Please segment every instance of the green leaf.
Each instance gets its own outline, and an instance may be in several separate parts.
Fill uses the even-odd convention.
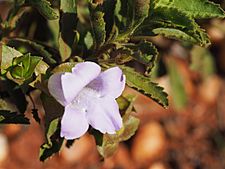
[[[79,35],[77,31],[74,30],[76,30],[77,22],[77,10],[76,1],[74,0],[61,0],[60,3],[60,11],[61,9],[60,18],[60,24],[59,43],[59,49],[62,61],[64,61],[70,57],[72,53],[73,49],[73,47],[78,41],[78,37]]]
[[[179,110],[185,107],[187,103],[187,97],[184,85],[185,85],[185,82],[182,75],[179,70],[178,65],[177,67],[177,63],[174,59],[170,58],[172,59],[168,59],[166,63],[167,64],[167,68],[170,80],[170,84],[172,93],[173,101],[175,108]]]
[[[41,74],[45,74],[47,71],[49,67],[49,65],[48,64],[41,60],[40,61],[36,66],[34,71],[36,76],[37,76]]]
[[[61,138],[59,132],[60,134],[59,126],[60,122],[60,118],[61,118],[64,111],[64,109],[54,98],[43,93],[41,95],[41,99],[45,112],[45,129],[46,143],[43,144],[40,148],[39,157],[41,161],[45,161],[46,159],[59,151],[61,147],[63,142],[63,138]]]
[[[106,0],[108,1],[103,1],[102,9],[104,14],[105,23],[106,23],[105,27],[106,35],[106,41],[114,40],[117,37],[118,33],[118,29],[115,23],[115,11],[117,0]]]
[[[26,45],[26,46],[31,47],[34,51],[38,53],[38,55],[42,56],[44,61],[48,64],[51,65],[53,65],[57,63],[56,60],[58,60],[57,55],[56,57],[56,52],[53,53],[55,54],[50,53],[49,51],[53,50],[51,49],[53,48],[50,48],[45,45],[31,40],[20,38],[14,38],[9,40],[11,41],[9,42],[14,42]],[[58,56],[58,53],[57,54]]]
[[[154,63],[155,62],[158,55],[158,52],[156,48],[151,42],[147,41],[142,41],[137,44],[134,44],[128,43],[123,46],[131,50],[130,56],[131,56],[139,62],[145,65],[153,67]]]
[[[60,8],[63,12],[64,13],[76,13],[77,9],[76,8],[76,2],[77,4],[76,0],[61,0],[60,3]]]
[[[6,79],[1,79],[0,88],[0,92],[6,93],[6,95],[7,97],[3,99],[6,100],[7,98],[7,104],[13,105],[16,106],[16,109],[10,109],[2,108],[5,110],[16,111],[22,114],[24,114],[26,110],[28,102],[26,100],[25,94],[23,92],[21,88],[17,84],[10,80]]]
[[[14,58],[22,56],[23,54],[13,48],[10,47],[5,45],[1,45],[0,47],[1,55],[0,54],[1,58],[0,60],[1,62],[1,72],[2,74],[6,72],[6,68],[7,70],[11,65],[12,67],[12,62]]]
[[[40,97],[41,97],[42,104],[44,108],[45,112],[45,123],[47,127],[48,129],[48,127],[52,121],[58,118],[62,117],[62,116],[64,112],[64,107],[57,102],[54,98],[44,93],[42,93]]]
[[[110,143],[111,138],[109,138],[106,136],[104,136],[103,141],[103,142],[102,146],[97,146],[97,149],[100,155],[104,158],[105,158],[109,157],[113,155],[117,149],[119,144],[118,143],[117,141],[111,141]]]
[[[97,146],[101,146],[103,143],[103,134],[99,131],[94,129],[94,128],[90,128],[92,129],[89,131],[90,134],[94,136],[96,143]]]
[[[120,97],[116,99],[117,102],[119,106],[119,110],[122,111],[126,110],[130,104],[130,103],[124,96],[120,96]]]
[[[33,6],[33,7],[37,8],[40,13],[47,19],[57,19],[59,17],[57,13],[51,6],[51,3],[47,0],[26,0],[26,3]]]
[[[186,13],[187,13],[188,16],[195,18],[201,19],[206,18],[219,17],[224,18],[225,16],[225,14],[223,10],[219,5],[214,3],[207,0],[167,0],[155,0],[155,7],[164,6],[176,8]]]
[[[12,31],[17,27],[17,26],[23,15],[29,11],[29,8],[24,6],[25,7],[19,7],[20,5],[17,7],[16,8],[18,9],[14,9],[13,14],[12,12],[11,14],[12,10],[9,12],[11,15],[8,19],[8,24],[3,25],[6,27],[4,28],[9,28],[11,32]]]
[[[35,70],[35,72],[37,76],[35,80],[30,83],[29,85],[40,90],[46,94],[50,94],[49,93],[47,85],[47,82],[49,78],[50,74],[51,75],[50,73],[56,73],[67,72],[71,72],[73,67],[76,65],[76,62],[67,62],[63,63],[55,67],[51,72],[47,72],[43,73],[42,71],[46,69],[45,63],[43,66],[40,62],[37,66]],[[37,68],[42,70],[36,70]],[[40,66],[39,68],[39,64],[41,64]],[[45,67],[42,69],[40,68]]]
[[[197,46],[193,46],[195,47],[191,50],[191,62],[190,69],[195,71],[199,73],[203,78],[206,78],[214,74],[216,70],[216,67],[213,56],[212,55],[208,49],[201,47]]]
[[[57,119],[52,120],[49,125],[46,132],[47,141],[50,146],[52,146],[51,136],[54,135],[55,132],[57,131],[59,123],[60,123],[60,119],[56,118]]]
[[[133,54],[134,52],[130,49],[124,46],[116,50],[112,50],[112,51],[109,56],[115,56],[115,63],[121,65],[119,64],[123,64],[131,61],[132,59],[133,61]]]
[[[57,20],[48,20],[48,27],[51,33],[52,37],[52,40],[51,38],[49,43],[53,45],[52,46],[58,49],[58,44],[59,46],[58,42],[59,34],[59,19],[55,19]]]
[[[52,156],[54,154],[59,152],[61,148],[63,141],[63,140],[61,137],[60,139],[52,141],[52,146],[50,146],[46,143],[42,144],[40,148],[39,157],[40,161],[44,161],[48,158]]]
[[[117,138],[121,141],[125,141],[132,137],[135,133],[138,128],[140,121],[139,119],[131,115],[128,116],[126,120],[124,120],[123,124],[124,126],[121,131],[117,132],[119,133],[119,138]]]
[[[15,106],[11,101],[10,103],[10,100],[1,96],[0,101],[0,110],[4,110],[12,112],[16,112],[17,110],[16,104]],[[3,92],[4,91],[0,91],[2,94]]]
[[[157,28],[153,30],[153,33],[164,36],[165,37],[173,39],[181,39],[185,41],[187,41],[193,43],[197,43],[197,40],[191,36],[184,32],[180,30],[172,28]]]
[[[67,63],[63,63],[59,65],[52,70],[52,73],[56,73],[67,72],[71,72],[73,67],[77,64],[74,62],[65,62]]]
[[[10,68],[10,74],[11,74],[13,78],[17,79],[26,80],[30,78],[34,72],[37,65],[41,60],[43,58],[36,56],[30,56],[30,54],[26,54],[26,55],[21,56],[13,59],[12,66]]]
[[[91,4],[89,5],[90,15],[90,19],[92,31],[92,33],[95,43],[95,48],[98,48],[104,44],[106,36],[106,32],[105,28],[106,24],[104,20],[104,13],[100,11],[100,10],[96,4]]]
[[[129,35],[133,34],[133,33],[144,20],[148,15],[149,10],[150,6],[150,0],[117,0],[115,11],[114,13],[116,17],[116,24],[119,28],[119,30],[122,30],[121,35],[119,35],[118,39],[122,39],[128,36]]]
[[[94,44],[94,40],[91,33],[89,32],[88,31],[84,39],[84,42],[87,48],[87,49],[91,49]]]
[[[49,74],[47,73],[46,75],[40,74],[37,76],[35,80],[29,83],[29,87],[30,86],[34,88],[38,89],[46,94],[50,94],[49,93],[47,85],[47,79],[49,78]]]
[[[165,107],[169,106],[168,105],[167,93],[164,92],[162,87],[159,86],[155,83],[151,82],[151,79],[148,77],[146,77],[138,73],[133,69],[129,67],[123,66],[121,66],[121,68],[126,77],[126,81],[127,85],[135,89],[136,89],[145,95],[151,98],[161,105]]]
[[[27,118],[22,114],[18,114],[15,112],[11,112],[7,110],[0,110],[0,124],[30,124],[29,119]]]
[[[207,35],[197,24],[194,19],[190,17],[185,13],[182,11],[172,7],[160,7],[162,6],[155,8],[151,15],[147,18],[146,19],[137,31],[135,35],[154,35],[159,34],[163,35],[167,37],[171,37],[180,40],[184,40],[201,45],[208,45],[210,42]]]

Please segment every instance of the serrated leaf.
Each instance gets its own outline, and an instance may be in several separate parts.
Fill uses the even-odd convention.
[[[64,61],[70,57],[72,53],[73,49],[73,46],[77,43],[78,39],[77,40],[78,34],[77,30],[76,32],[77,20],[77,10],[76,1],[74,0],[61,0],[60,3],[60,11],[61,9],[60,18],[60,24],[59,43],[59,49],[62,61]]]
[[[130,49],[126,47],[122,47],[116,50],[117,51],[112,51],[110,54],[110,56],[115,56],[115,63],[121,65],[119,64],[123,64],[129,62],[134,59],[133,56],[133,51]]]
[[[187,15],[192,17],[195,18],[201,19],[205,18],[220,17],[224,18],[225,16],[225,14],[223,10],[219,5],[214,3],[207,0],[171,0],[155,0],[155,7],[164,6],[176,8],[183,11],[183,12],[187,13]]]
[[[90,6],[89,4],[90,15],[90,19],[92,31],[92,33],[95,43],[95,48],[98,48],[104,44],[106,36],[106,32],[105,28],[106,24],[104,20],[104,13],[100,11],[99,6],[95,5],[96,4],[91,4]]]
[[[131,23],[130,27],[133,27],[135,29],[141,24],[148,15],[149,9],[150,0],[128,0],[128,6],[130,10],[129,12],[128,10],[128,17],[130,17],[130,21],[129,22]]]
[[[157,34],[157,33],[165,36],[174,38],[180,40],[184,40],[201,45],[202,46],[208,45],[210,42],[207,35],[198,25],[193,18],[189,17],[187,14],[180,10],[172,7],[163,6],[165,7],[160,6],[160,7],[155,8],[151,15],[144,21],[141,27],[137,30],[136,34],[141,35],[152,35]]]
[[[147,41],[142,41],[137,44],[131,44],[128,43],[124,45],[125,47],[130,49],[131,51],[130,55],[139,62],[152,68],[155,62],[158,55],[158,52],[156,48],[151,42]]]
[[[127,85],[135,89],[136,89],[147,96],[154,100],[158,103],[165,107],[169,106],[168,105],[168,102],[167,93],[164,92],[162,87],[158,86],[158,84],[151,82],[151,79],[140,74],[133,69],[129,67],[123,66],[121,66],[121,68],[126,77],[126,81]]]
[[[22,56],[23,54],[18,51],[15,49],[11,47],[5,45],[1,45],[0,47],[1,55],[0,54],[1,58],[0,60],[1,62],[1,73],[5,73],[7,68],[9,68],[12,64],[12,62],[14,58]]]
[[[144,20],[148,15],[149,10],[150,6],[150,0],[117,0],[115,11],[116,21],[116,24],[119,28],[119,30],[122,30],[121,35],[117,38],[122,39],[129,35],[133,34],[133,33]]]
[[[56,13],[54,9],[51,7],[51,3],[47,0],[26,0],[26,3],[33,6],[33,7],[37,8],[40,13],[47,19],[57,19],[59,17],[58,13]]]
[[[195,43],[197,43],[197,40],[191,36],[184,32],[180,30],[172,28],[157,28],[153,30],[153,33],[164,36],[165,37],[173,39],[179,39],[190,42]]]
[[[12,66],[10,68],[10,74],[11,74],[13,78],[18,79],[24,80],[24,81],[30,78],[34,72],[35,69],[37,65],[41,60],[43,58],[36,56],[30,56],[30,54],[26,54],[26,55],[18,57],[13,59]]]
[[[29,119],[27,118],[22,114],[18,114],[15,112],[11,112],[7,110],[0,110],[0,124],[30,124]]]

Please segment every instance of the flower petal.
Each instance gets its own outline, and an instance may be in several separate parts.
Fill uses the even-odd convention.
[[[72,73],[82,79],[82,80],[85,84],[85,86],[93,80],[99,75],[101,71],[101,67],[97,64],[96,63],[87,61],[88,62],[84,62],[76,64],[76,66],[72,69]]]
[[[72,105],[70,105],[65,107],[65,111],[63,117],[61,121],[61,131],[60,136],[63,137],[64,137],[69,140],[71,139],[75,139],[80,137],[85,134],[88,129],[89,125],[85,116],[85,112],[76,108],[76,106]]]
[[[49,78],[48,83],[48,88],[50,93],[60,104],[65,105],[67,104],[67,102],[64,96],[61,83],[61,78],[63,74],[64,73],[57,73],[55,74],[54,74]]]
[[[122,70],[118,67],[113,67],[115,68],[111,68],[103,72],[87,86],[99,92],[101,96],[105,96],[107,95],[111,96],[115,98],[119,97],[122,93],[125,87],[125,75],[123,75]]]
[[[122,120],[121,116],[119,112],[119,108],[117,103],[115,100],[115,99],[108,97],[103,97],[105,98],[98,99],[94,101],[93,99],[92,102],[91,106],[88,107],[87,112],[87,116],[86,114],[89,123],[92,127],[98,130],[103,133],[113,134],[122,127]]]
[[[99,66],[93,62],[82,62],[84,63],[79,63],[72,69],[72,73],[67,72],[65,73],[58,73],[54,74],[49,78],[48,85],[49,91],[54,98],[60,103],[64,106],[65,106],[69,104],[74,100],[77,95],[87,84],[98,76],[101,70],[100,66]]]

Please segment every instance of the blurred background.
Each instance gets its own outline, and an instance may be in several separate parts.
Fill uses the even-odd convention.
[[[94,140],[91,135],[86,135],[76,141],[74,145],[69,149],[64,147],[60,153],[45,162],[39,162],[38,154],[40,145],[43,143],[44,137],[42,132],[43,128],[34,121],[31,121],[31,126],[13,125],[0,125],[0,169],[106,169],[195,169],[225,169],[225,70],[225,20],[213,19],[211,20],[204,20],[199,22],[209,35],[212,43],[208,48],[204,48],[160,37],[154,37],[152,40],[159,50],[160,54],[158,63],[153,73],[152,78],[163,87],[169,95],[169,99],[170,105],[168,109],[164,109],[153,101],[129,88],[126,88],[124,94],[132,94],[137,96],[134,106],[137,112],[135,114],[140,120],[140,127],[134,136],[129,140],[120,144],[117,151],[113,156],[103,160],[98,155]],[[54,33],[51,32],[51,27],[58,27],[54,22],[47,22],[37,11],[33,11],[28,14],[15,33],[19,32],[31,39],[43,41],[50,43],[50,39],[54,39]],[[0,1],[0,15],[5,18],[10,7],[8,1]],[[40,100],[36,99],[41,114],[45,114],[42,111]],[[225,1],[217,1],[225,10]],[[24,30],[28,23],[31,30]],[[37,96],[39,92],[35,91],[32,95]],[[27,116],[31,116],[29,107],[28,109]],[[133,65],[137,68],[141,69],[140,65]]]

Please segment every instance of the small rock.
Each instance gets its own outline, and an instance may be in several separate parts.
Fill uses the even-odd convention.
[[[1,133],[0,134],[0,163],[1,163],[7,158],[9,151],[9,147],[7,137]]]
[[[60,154],[61,154],[61,156],[66,162],[71,163],[79,163],[84,160],[88,160],[93,157],[94,159],[97,153],[96,145],[94,140],[93,137],[87,134],[76,140],[70,148],[64,147]]]
[[[165,134],[163,129],[161,125],[157,122],[151,122],[141,127],[137,134],[137,135],[134,140],[132,148],[132,153],[134,160],[142,165],[146,165],[152,163],[153,161],[158,159],[162,157],[165,153],[166,147],[166,143]]]
[[[166,169],[165,165],[159,162],[155,162],[157,163],[153,163],[149,168],[150,169]]]

